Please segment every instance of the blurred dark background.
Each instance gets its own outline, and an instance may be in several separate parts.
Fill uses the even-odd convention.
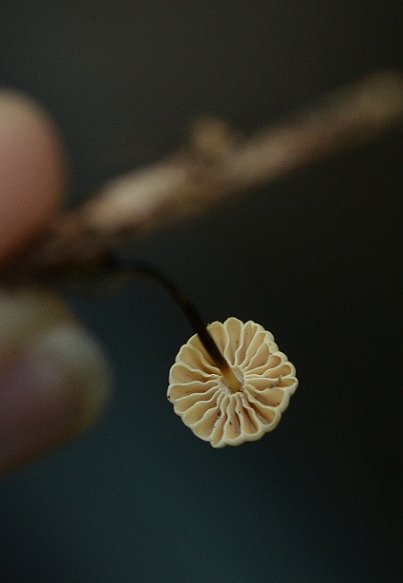
[[[190,334],[186,321],[162,291],[143,281],[127,288],[107,304],[72,296],[68,300],[104,346],[116,373],[116,394],[101,424],[84,438],[0,483],[0,583],[193,583],[398,582],[402,574],[399,542],[402,482],[401,447],[401,302],[402,130],[396,130],[374,143],[302,170],[208,214],[174,226],[125,249],[125,255],[153,263],[183,287],[209,321],[234,316],[258,321],[271,331],[297,368],[300,386],[278,428],[259,442],[216,451],[193,436],[175,415],[165,397],[168,371],[178,349]],[[70,205],[75,204],[113,175],[156,160],[180,144],[190,123],[201,114],[221,116],[246,134],[314,101],[324,93],[382,68],[403,67],[401,2],[304,0],[171,2],[162,1],[0,1],[0,82],[31,94],[49,109],[61,128],[72,165]]]

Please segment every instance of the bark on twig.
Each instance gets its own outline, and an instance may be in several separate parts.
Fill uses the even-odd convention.
[[[18,264],[17,272],[28,278],[51,272],[60,272],[74,265],[96,265],[124,240],[148,233],[166,224],[201,211],[236,193],[252,189],[288,173],[296,168],[311,164],[328,155],[364,142],[377,136],[400,121],[403,114],[403,77],[394,72],[385,72],[368,78],[352,86],[332,94],[317,107],[303,114],[287,119],[276,126],[264,129],[251,138],[241,139],[221,121],[205,120],[195,124],[189,144],[166,159],[155,164],[111,180],[100,192],[76,209],[61,216],[48,232]]]

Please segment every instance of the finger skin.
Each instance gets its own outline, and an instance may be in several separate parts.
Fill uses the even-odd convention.
[[[46,227],[59,206],[65,182],[65,164],[63,151],[55,127],[47,115],[32,101],[11,90],[0,90],[0,267],[7,262]]]
[[[0,474],[13,470],[69,440],[92,424],[103,410],[109,394],[110,384],[109,368],[96,342],[82,330],[60,298],[43,289],[9,290],[0,288]],[[32,101],[13,92],[2,90],[0,94],[0,271],[12,263],[18,253],[24,252],[46,227],[57,213],[65,183],[65,165],[63,151],[56,131],[48,116]]]
[[[106,404],[110,393],[111,375],[102,352],[97,344],[80,326],[57,294],[40,290],[31,289],[26,291],[0,291],[0,315],[3,325],[0,329],[0,475],[15,469],[70,440],[94,423],[98,419]]]

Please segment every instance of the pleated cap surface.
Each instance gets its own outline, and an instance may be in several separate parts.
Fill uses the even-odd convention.
[[[240,382],[240,389],[234,392],[226,384],[221,371],[216,366],[196,335],[192,336],[181,348],[170,371],[167,396],[184,423],[202,440],[210,442],[213,447],[218,448],[228,445],[236,446],[246,441],[255,441],[276,427],[289,403],[290,396],[295,392],[298,384],[293,364],[289,362],[287,356],[279,350],[272,334],[260,325],[252,321],[244,323],[236,318],[232,317],[222,323],[217,321],[208,326],[209,332]]]

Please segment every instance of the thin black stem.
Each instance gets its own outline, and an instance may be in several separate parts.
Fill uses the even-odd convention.
[[[108,272],[118,274],[116,275],[133,277],[140,276],[153,280],[164,288],[186,316],[194,331],[198,336],[202,344],[218,368],[224,372],[231,371],[230,367],[207,328],[196,308],[172,282],[166,276],[149,266],[141,264],[136,264],[132,266],[127,266],[121,265],[113,255],[108,259],[107,268]]]

